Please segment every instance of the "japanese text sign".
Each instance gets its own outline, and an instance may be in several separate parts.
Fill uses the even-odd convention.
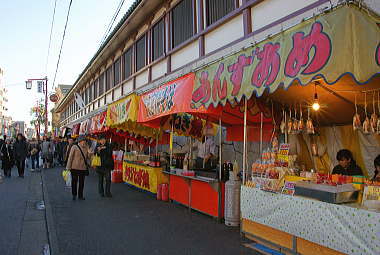
[[[380,22],[351,4],[339,8],[331,12],[306,21],[277,35],[272,38],[227,57],[196,72],[192,101],[196,108],[203,106],[208,107],[211,103],[215,106],[220,103],[225,104],[227,100],[231,102],[236,99],[240,101],[243,96],[250,97],[255,93],[259,98],[267,88],[271,94],[279,87],[288,88],[296,79],[304,86],[318,76],[322,76],[330,84],[334,84],[343,74],[351,74],[360,83],[365,83],[377,73],[380,73],[380,29],[375,22]]]

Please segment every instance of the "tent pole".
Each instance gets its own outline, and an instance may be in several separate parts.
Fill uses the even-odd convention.
[[[170,166],[172,166],[173,148],[173,141],[174,137],[173,139],[174,127],[174,120],[172,119],[171,131],[170,136]]]
[[[246,178],[246,170],[247,152],[247,99],[245,96],[244,114],[244,135],[243,152],[243,185],[245,184]]]
[[[156,154],[158,154],[158,141],[159,135],[158,134],[160,133],[157,133],[156,136]]]
[[[260,155],[262,155],[263,149],[263,114],[261,111],[260,129]]]
[[[189,137],[190,139],[190,144],[189,142],[190,147],[189,152],[188,165],[188,169],[191,169],[193,165],[192,166],[192,162],[191,162],[193,157],[192,154],[193,150],[192,152],[193,148],[192,149],[193,145],[193,141],[191,136]]]
[[[219,119],[219,180],[221,180],[222,170],[222,129],[221,116]]]

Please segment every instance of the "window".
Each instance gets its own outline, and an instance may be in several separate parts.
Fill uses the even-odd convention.
[[[136,46],[136,71],[138,71],[146,65],[146,35],[144,35],[137,41]]]
[[[156,24],[154,26],[152,30],[152,46],[153,54],[152,59],[153,61],[157,59],[163,55],[164,51],[164,40],[165,36],[164,32],[164,20],[162,19]]]
[[[106,85],[106,92],[110,90],[112,82],[111,83],[112,79],[112,72],[111,65],[106,71],[105,83]]]
[[[88,103],[88,88],[85,88],[84,93],[84,100],[86,106]]]
[[[127,79],[132,73],[132,48],[129,48],[124,54],[123,56],[124,60],[123,77],[125,79]]]
[[[114,72],[113,87],[119,84],[121,80],[120,77],[121,60],[119,57],[115,62],[114,65]]]
[[[172,15],[172,44],[173,48],[174,48],[191,37],[194,33],[193,28],[193,9],[192,0],[182,0],[177,6],[173,8]]]
[[[92,83],[91,84],[89,88],[89,103],[93,101],[93,94],[94,82]]]
[[[98,96],[98,89],[99,79],[96,79],[94,83],[93,92],[94,101]]]
[[[99,80],[99,96],[103,95],[104,91],[104,83],[105,79],[104,76],[105,76],[104,72],[100,75]]]
[[[235,5],[236,1],[234,0],[206,0],[207,24],[207,26],[210,25],[226,15],[235,9]]]

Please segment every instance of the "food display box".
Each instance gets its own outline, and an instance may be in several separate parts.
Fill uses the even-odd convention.
[[[342,185],[334,186],[304,182],[296,182],[295,189],[295,195],[300,196],[316,199],[323,202],[331,203],[336,204],[352,202],[357,202],[359,195],[359,191],[354,188],[352,184],[346,184]]]

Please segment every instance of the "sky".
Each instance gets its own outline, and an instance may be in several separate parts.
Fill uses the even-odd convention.
[[[4,72],[4,83],[8,91],[8,114],[15,120],[25,120],[28,125],[31,119],[30,110],[43,95],[37,93],[37,83],[33,84],[32,90],[26,90],[25,83],[26,79],[48,77],[48,91],[51,91],[55,72],[70,0],[57,0],[56,10],[49,56],[48,51],[49,39],[55,0],[2,0],[0,7],[0,67]],[[59,66],[55,84],[73,84],[96,52],[111,20],[121,0],[73,0],[72,4]],[[115,26],[124,15],[134,0],[125,0],[122,8],[113,26]],[[54,103],[49,102],[50,106]]]

